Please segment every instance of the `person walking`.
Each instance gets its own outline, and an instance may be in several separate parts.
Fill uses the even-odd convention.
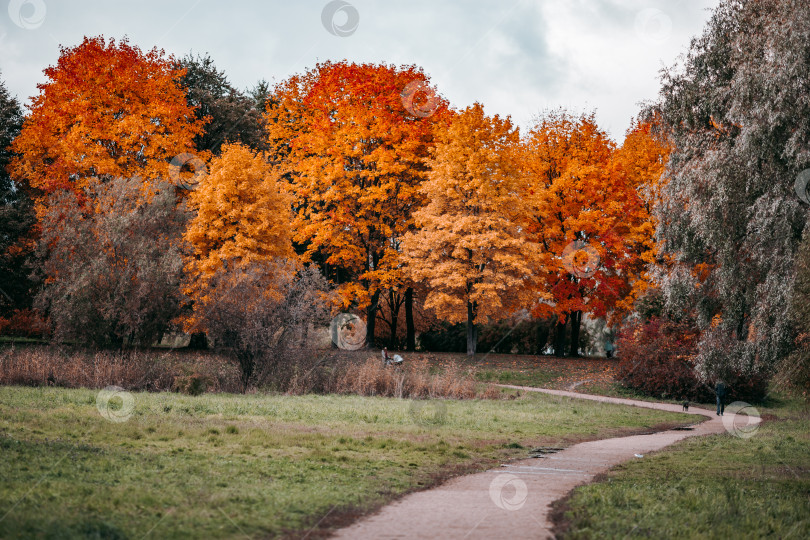
[[[724,405],[725,399],[727,392],[727,387],[722,379],[718,379],[715,389],[717,408],[717,416],[723,416],[724,410]]]

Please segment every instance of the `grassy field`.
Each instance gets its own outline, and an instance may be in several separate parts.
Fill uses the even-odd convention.
[[[313,535],[409,491],[426,487],[454,474],[490,467],[503,460],[526,456],[529,448],[546,445],[559,446],[668,423],[689,423],[689,417],[655,411],[591,403],[533,394],[511,400],[419,401],[348,396],[293,396],[208,394],[197,397],[166,393],[135,393],[111,398],[106,409],[98,391],[79,389],[0,387],[0,538],[32,537],[179,538],[300,535],[314,528]]]
[[[589,393],[604,393],[600,390],[611,390],[615,384],[614,377],[617,367],[617,360],[601,358],[560,358],[547,356],[500,354],[479,354],[474,357],[451,353],[406,353],[406,357],[426,357],[432,365],[440,366],[451,361],[464,365],[475,366],[478,381],[566,390],[574,388],[578,391]]]
[[[810,415],[799,403],[783,402],[758,409],[765,420],[750,438],[740,438],[727,434],[686,440],[667,450],[615,468],[600,482],[576,489],[572,497],[558,509],[558,533],[566,539],[593,538],[810,538]]]

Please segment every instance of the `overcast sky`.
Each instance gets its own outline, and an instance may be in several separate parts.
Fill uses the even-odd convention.
[[[125,36],[144,50],[157,46],[170,54],[208,53],[238,88],[252,87],[259,78],[277,82],[327,59],[421,65],[441,93],[459,109],[480,100],[489,114],[509,115],[523,128],[544,109],[563,106],[577,112],[595,110],[600,125],[619,141],[642,102],[657,97],[660,68],[672,65],[688,46],[691,37],[701,32],[718,0],[345,0],[262,1],[166,0],[3,0],[9,9],[0,11],[0,70],[9,90],[25,103],[36,93],[36,84],[43,81],[42,69],[57,62],[59,45],[74,46],[86,35]]]

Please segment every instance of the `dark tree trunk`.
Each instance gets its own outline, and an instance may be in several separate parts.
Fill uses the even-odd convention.
[[[188,347],[189,349],[198,350],[203,350],[208,348],[208,341],[205,332],[195,332],[191,334],[190,341]]]
[[[307,343],[308,339],[309,324],[304,324],[302,325],[301,334],[300,347],[305,348],[309,348]]]
[[[474,303],[468,301],[467,308],[467,355],[474,356],[476,352],[477,342],[477,329],[474,322],[476,314],[476,307]]]
[[[560,322],[558,318],[555,328],[554,355],[557,357],[561,357],[565,356],[565,333],[568,319],[568,315],[566,315],[564,320]]]
[[[391,317],[389,346],[392,350],[397,348],[397,336],[398,314],[400,304],[398,303],[393,290],[389,290],[389,303],[391,307]]]
[[[237,358],[240,365],[241,373],[241,380],[243,389],[243,393],[246,393],[249,387],[250,381],[253,375],[255,366],[253,356],[252,354],[245,352],[243,353],[237,353]]]
[[[538,322],[536,330],[536,354],[540,355],[543,354],[545,348],[548,340],[549,330],[547,325]]]
[[[736,336],[739,341],[744,341],[747,339],[746,324],[747,316],[743,310],[739,318],[736,331]]]
[[[579,357],[579,345],[580,331],[582,316],[582,311],[576,311],[571,314],[570,318],[571,324],[571,339],[569,356],[574,357]]]
[[[367,331],[366,342],[368,347],[375,347],[375,336],[376,318],[381,291],[377,290],[373,295],[371,299],[371,303],[367,310],[367,324],[366,322]]]
[[[405,305],[406,327],[406,347],[408,351],[415,351],[415,327],[413,315],[413,287],[407,287],[405,294]]]

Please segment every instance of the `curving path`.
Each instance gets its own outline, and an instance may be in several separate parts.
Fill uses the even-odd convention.
[[[557,453],[546,455],[543,459],[531,458],[505,464],[498,468],[453,479],[435,488],[410,494],[350,526],[335,532],[334,538],[369,539],[396,538],[470,538],[550,538],[552,525],[548,519],[551,503],[564,497],[575,487],[589,482],[597,475],[618,464],[665,447],[688,437],[720,433],[725,430],[722,420],[711,410],[692,408],[689,413],[708,417],[707,421],[694,425],[692,430],[673,430],[651,434],[622,437],[579,443]],[[650,408],[681,413],[681,406],[677,405],[591,395],[565,391],[502,385],[511,388],[582,399]],[[746,425],[760,420],[746,417]],[[726,414],[727,423],[735,420]]]

